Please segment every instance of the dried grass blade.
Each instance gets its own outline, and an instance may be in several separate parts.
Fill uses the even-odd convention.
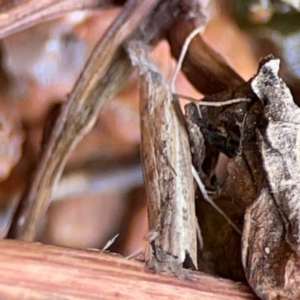
[[[111,26],[94,51],[73,90],[67,103],[63,108],[61,113],[54,126],[49,142],[40,162],[26,196],[17,214],[16,221],[10,233],[12,237],[27,241],[34,241],[38,226],[48,207],[50,194],[59,180],[69,154],[81,139],[91,128],[94,124],[100,110],[103,106],[122,85],[128,77],[132,70],[132,67],[128,58],[122,47],[122,43],[139,23],[157,1],[130,0],[126,4],[117,19]]]
[[[91,9],[112,6],[114,1],[102,0],[38,0],[40,1],[32,0],[28,0],[26,1],[18,1],[0,8],[0,38],[6,37],[12,34],[43,22],[62,16],[66,13],[83,9]]]

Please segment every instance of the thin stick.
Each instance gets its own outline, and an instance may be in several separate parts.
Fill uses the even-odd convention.
[[[198,219],[197,220],[197,229],[196,227],[197,233],[197,237],[199,241],[199,248],[202,249],[203,249],[204,244],[201,230]]]
[[[130,260],[130,259],[134,258],[136,259],[141,253],[145,252],[145,249],[142,247],[135,251],[131,254],[129,256],[125,257],[126,260]]]
[[[119,235],[120,234],[116,234],[113,238],[109,240],[103,248],[102,250],[103,252],[107,250],[115,241],[118,237]]]
[[[249,98],[238,98],[224,101],[216,102],[203,101],[187,96],[179,94],[175,94],[180,98],[185,99],[202,106],[207,106],[218,107],[228,105],[230,105],[242,102],[249,102],[252,100]]]
[[[171,79],[171,83],[170,84],[172,93],[174,90],[175,92],[175,82],[179,72],[182,66],[183,61],[186,55],[186,53],[191,42],[196,35],[204,31],[204,25],[201,25],[192,31],[186,39],[182,48],[178,62],[174,71],[173,75]]]
[[[2,38],[35,25],[61,16],[66,13],[78,10],[89,9],[105,8],[114,6],[114,1],[104,0],[58,0],[28,0],[24,1],[13,1],[15,2],[0,8],[0,37]]]
[[[236,226],[224,212],[213,200],[208,194],[203,183],[202,182],[194,166],[192,166],[192,171],[193,175],[204,198],[214,209],[222,215],[231,226],[235,229],[237,233],[241,234],[242,233],[240,229]]]

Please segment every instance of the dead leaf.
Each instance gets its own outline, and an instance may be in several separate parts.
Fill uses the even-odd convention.
[[[258,74],[251,83],[251,87],[261,101],[265,104],[264,115],[267,122],[266,129],[258,132],[259,144],[262,156],[263,166],[267,181],[267,188],[262,190],[258,198],[247,210],[245,217],[243,240],[243,263],[248,282],[260,297],[267,300],[276,299],[299,299],[300,295],[299,287],[300,281],[299,245],[300,239],[300,207],[299,203],[300,187],[299,141],[300,117],[300,109],[294,102],[290,91],[283,81],[278,77],[279,65],[279,60],[269,56],[262,63]]]

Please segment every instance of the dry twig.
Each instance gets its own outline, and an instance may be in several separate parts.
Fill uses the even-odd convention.
[[[3,7],[0,7],[0,18],[1,22],[0,27],[0,38],[2,38],[35,25],[64,15],[65,13],[83,9],[107,8],[113,5],[115,1],[103,0],[79,0],[75,1],[71,0],[30,0],[24,1],[25,0],[10,4]]]
[[[35,239],[37,228],[48,207],[49,198],[53,189],[60,177],[68,156],[75,146],[94,124],[100,110],[103,106],[122,86],[132,71],[131,65],[121,46],[123,41],[127,38],[132,31],[147,14],[150,9],[157,1],[149,1],[131,0],[124,7],[118,18],[111,26],[94,51],[72,92],[68,101],[63,108],[61,113],[57,119],[47,146],[44,152],[25,199],[21,206],[17,216],[17,222],[13,225],[12,235],[17,238],[22,240],[31,241]],[[130,29],[124,31],[124,27]]]
[[[231,87],[237,86],[245,82],[229,65],[228,65],[225,60],[208,45],[203,40],[199,34],[192,40],[184,60],[182,69],[189,80],[198,90],[204,94],[212,94],[223,91]],[[183,14],[179,14],[173,27],[168,33],[167,37],[171,47],[172,55],[178,60],[184,43],[191,32],[197,28],[202,23],[204,17],[198,7],[194,5],[193,1],[185,1],[185,5],[191,10],[188,18]]]

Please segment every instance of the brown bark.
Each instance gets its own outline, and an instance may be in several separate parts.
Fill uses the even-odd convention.
[[[86,300],[93,299],[196,299],[209,300],[213,299],[232,300],[257,299],[246,285],[228,280],[217,278],[198,272],[189,272],[189,279],[179,279],[167,274],[155,274],[146,268],[144,263],[132,260],[128,260],[116,255],[103,253],[99,251],[91,251],[70,249],[40,244],[8,240],[1,240],[0,245],[1,274],[0,279],[0,299],[73,299],[82,299]]]

